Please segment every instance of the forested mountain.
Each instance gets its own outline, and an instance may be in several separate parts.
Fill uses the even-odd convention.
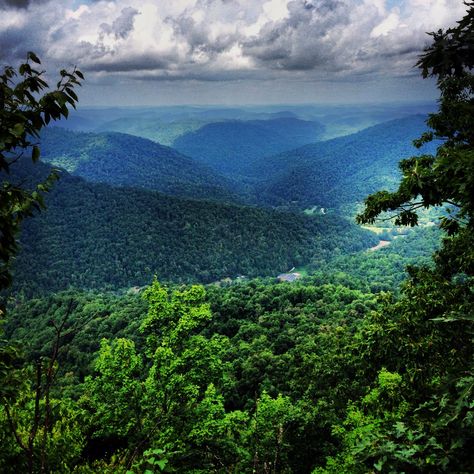
[[[163,192],[172,195],[224,200],[239,200],[231,190],[235,185],[206,166],[181,154],[173,149],[139,137],[118,133],[93,133],[75,132],[57,127],[45,128],[41,135],[42,160],[65,169],[75,175],[80,176],[92,182],[100,182],[115,185],[140,187]]]
[[[173,147],[179,151],[201,161],[219,172],[233,176],[242,174],[247,175],[254,165],[255,160],[319,140],[325,127],[315,121],[306,121],[290,117],[284,117],[269,120],[237,121],[230,121],[211,123],[197,130],[178,137],[173,143]]]
[[[351,206],[376,189],[393,186],[399,176],[398,163],[402,157],[434,151],[432,143],[419,152],[410,142],[426,130],[425,116],[413,115],[371,127],[354,134],[314,143],[273,155],[274,151],[318,136],[321,130],[315,122],[304,121],[289,117],[267,120],[217,122],[206,125],[195,132],[185,134],[176,140],[176,146],[195,158],[190,158],[173,149],[139,137],[118,133],[83,133],[54,128],[44,130],[42,137],[42,155],[44,160],[94,182],[103,182],[115,185],[137,186],[160,191],[171,195],[252,203],[262,206],[277,206],[298,208]]]
[[[310,207],[314,206],[335,207],[360,201],[369,193],[380,188],[393,187],[399,177],[398,162],[404,157],[433,151],[435,144],[430,144],[420,151],[413,146],[412,141],[426,131],[426,117],[417,115],[380,124],[354,134],[308,145],[275,156],[262,158],[254,165],[252,172],[255,178],[259,177],[265,181],[260,182],[255,192],[259,200],[274,205],[290,203],[297,207]]]
[[[48,198],[48,211],[26,223],[21,239],[22,251],[16,261],[16,286],[30,294],[61,290],[69,287],[118,289],[147,284],[154,273],[163,281],[185,282],[194,281],[208,282],[243,274],[249,277],[276,274],[302,264],[316,273],[330,261],[335,273],[353,274],[355,264],[334,260],[345,253],[368,248],[378,242],[377,237],[350,224],[333,212],[319,213],[319,207],[352,206],[375,186],[388,185],[396,179],[398,158],[415,150],[408,139],[421,133],[425,126],[421,115],[382,124],[352,135],[310,145],[278,155],[253,160],[253,169],[246,167],[255,181],[254,200],[255,204],[293,207],[299,214],[278,212],[223,204],[223,201],[252,199],[250,186],[236,196],[237,185],[203,165],[172,149],[142,138],[119,133],[83,133],[54,128],[44,130],[41,142],[43,160],[71,171],[87,180],[78,179],[64,172],[60,181]],[[33,167],[25,163],[19,174],[46,175],[49,168],[45,164]],[[247,131],[262,128],[262,123],[283,124],[294,119],[283,118],[269,121],[254,121],[252,127],[244,126]],[[391,288],[390,283],[379,282],[381,269],[364,288]],[[234,121],[219,123],[220,130],[234,130],[245,122]],[[301,209],[315,206],[317,211],[313,217],[301,214]],[[203,202],[174,198],[170,195],[206,198]],[[358,265],[365,267],[366,257],[361,256]],[[164,191],[168,196],[157,194],[152,190]]]
[[[273,275],[314,259],[324,262],[336,249],[347,251],[361,250],[378,241],[373,235],[336,216],[320,216],[316,218],[293,214],[207,201],[186,200],[135,188],[118,188],[103,184],[90,183],[64,172],[53,190],[47,197],[48,211],[27,221],[20,238],[22,250],[17,258],[15,275],[16,287],[31,293],[39,291],[55,291],[69,287],[116,289],[149,283],[154,274],[162,280],[179,282],[194,281],[209,282],[223,277]],[[45,164],[31,165],[24,162],[22,173],[46,174],[48,168]]]

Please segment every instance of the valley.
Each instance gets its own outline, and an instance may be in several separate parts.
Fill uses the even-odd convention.
[[[402,155],[418,151],[410,146],[410,140],[423,130],[423,116],[412,115],[377,125],[352,135],[321,141],[323,125],[296,118],[288,112],[268,111],[265,118],[254,112],[247,121],[237,109],[211,109],[207,115],[199,109],[201,118],[223,120],[208,123],[199,129],[185,132],[175,141],[186,154],[142,137],[116,132],[74,131],[54,126],[44,130],[41,137],[42,165],[15,170],[19,179],[43,179],[53,167],[60,168],[60,180],[46,200],[48,210],[26,223],[20,241],[22,249],[15,264],[15,287],[31,295],[70,288],[117,291],[149,283],[154,275],[164,282],[208,282],[243,275],[250,277],[271,277],[296,266],[315,270],[330,264],[335,258],[356,253],[377,245],[379,240],[374,233],[358,227],[353,222],[354,211],[365,195],[385,185],[390,189],[398,175],[396,166]],[[187,115],[184,110],[173,116],[173,123],[188,123],[195,113]],[[124,123],[157,113],[136,110]],[[95,110],[93,117],[105,117],[107,111]],[[281,142],[267,140],[265,132]],[[280,153],[281,147],[295,149]],[[300,148],[302,141],[313,142]],[[187,141],[195,147],[186,148]],[[245,154],[239,144],[245,144]]]
[[[339,443],[329,427],[345,422],[347,397],[362,397],[364,392],[353,375],[354,367],[365,367],[364,338],[378,340],[377,325],[391,298],[403,298],[401,286],[415,268],[432,268],[431,256],[441,245],[441,232],[434,224],[442,211],[422,212],[420,227],[411,230],[383,222],[359,226],[354,221],[365,197],[381,188],[393,190],[400,177],[398,162],[404,157],[435,152],[437,142],[417,151],[410,143],[424,131],[426,116],[418,113],[399,116],[390,107],[357,119],[354,111],[339,115],[332,109],[315,116],[313,108],[297,107],[287,110],[196,109],[145,110],[93,110],[41,131],[41,163],[21,159],[11,167],[11,178],[32,188],[56,169],[60,178],[45,196],[46,208],[24,222],[18,242],[20,249],[13,266],[13,284],[8,295],[9,317],[4,334],[26,347],[26,362],[32,363],[37,354],[49,354],[55,330],[63,323],[66,337],[61,339],[54,398],[65,392],[87,415],[87,429],[94,433],[80,454],[93,469],[124,445],[131,449],[153,433],[143,424],[168,410],[166,424],[174,429],[159,435],[160,456],[182,473],[195,463],[186,457],[189,450],[201,457],[201,442],[220,456],[225,449],[244,471],[255,462],[251,453],[258,449],[266,463],[276,450],[259,436],[273,436],[283,425],[286,444],[279,448],[287,472],[311,472],[315,465],[321,467]],[[226,427],[219,434],[210,448],[208,433],[199,442],[195,431],[196,421]],[[174,408],[151,404],[170,388]],[[108,387],[120,388],[111,408],[106,400]],[[189,315],[188,329],[177,329]],[[174,440],[185,440],[189,448],[180,447]],[[213,466],[206,453],[202,466]],[[211,414],[204,404],[210,404],[219,412]],[[152,375],[161,369],[161,380]]]

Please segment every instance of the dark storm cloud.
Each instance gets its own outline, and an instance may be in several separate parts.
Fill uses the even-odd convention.
[[[410,75],[418,73],[411,67],[428,39],[425,32],[446,25],[451,13],[444,0],[404,0],[405,9],[387,10],[380,0],[271,0],[175,0],[171,2],[158,2],[150,0],[78,1],[0,0],[0,60],[5,63],[25,58],[26,51],[34,51],[43,59],[47,58],[57,64],[76,64],[86,72],[91,72],[90,80],[114,77],[148,80],[230,81],[239,80],[319,80],[344,81],[349,77]],[[432,28],[429,15],[436,10],[439,20]],[[460,17],[455,11],[453,18]]]
[[[0,61],[14,62],[18,60],[26,59],[27,52],[33,50],[41,57],[47,55],[47,41],[45,41],[44,32],[40,21],[35,25],[28,21],[21,25],[14,25],[6,29],[0,29]]]
[[[38,4],[45,3],[49,0],[0,0],[0,9],[3,8],[26,9],[30,4]]]
[[[348,25],[350,20],[348,5],[342,1],[332,0],[310,0],[305,1],[293,1],[288,4],[288,17],[281,21],[267,24],[261,29],[259,35],[243,42],[243,49],[245,54],[253,58],[264,67],[282,70],[310,70],[322,66],[336,67],[337,57],[337,39],[330,34],[335,28]]]
[[[103,58],[84,63],[85,69],[91,72],[132,72],[153,71],[157,70],[162,71],[167,70],[173,63],[173,57],[157,57],[156,55],[148,54],[144,54],[140,55],[134,55],[127,58],[123,58],[116,60],[113,58]]]

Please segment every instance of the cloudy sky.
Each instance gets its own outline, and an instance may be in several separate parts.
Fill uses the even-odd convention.
[[[16,64],[31,49],[41,58],[47,72],[76,65],[86,74],[86,83],[80,94],[81,105],[237,104],[241,103],[362,102],[428,99],[436,97],[435,85],[421,79],[413,66],[418,55],[429,42],[427,32],[450,26],[464,15],[466,7],[461,0],[110,0],[0,0],[0,64]]]

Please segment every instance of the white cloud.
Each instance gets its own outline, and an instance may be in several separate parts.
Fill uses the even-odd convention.
[[[451,25],[462,16],[466,8],[461,0],[400,0],[396,6],[383,0],[180,0],[165,2],[154,2],[150,0],[127,0],[83,2],[68,0],[64,2],[23,1],[20,8],[15,8],[12,1],[0,2],[0,57],[3,62],[16,60],[31,50],[55,63],[76,64],[89,73],[91,78],[115,75],[137,78],[142,74],[154,78],[230,79],[234,77],[269,78],[303,78],[309,80],[336,78],[342,79],[356,75],[407,75],[418,55],[429,40],[425,32]]]
[[[383,19],[381,23],[374,27],[370,34],[370,37],[373,38],[380,36],[385,35],[394,30],[400,25],[400,20],[399,15],[395,12],[391,12],[387,17]]]

